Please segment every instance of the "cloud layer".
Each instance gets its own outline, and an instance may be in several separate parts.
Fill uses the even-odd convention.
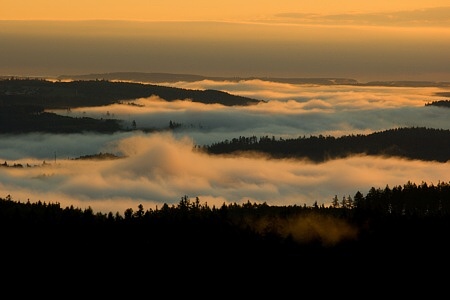
[[[183,195],[199,197],[201,201],[219,207],[222,203],[265,202],[272,205],[311,205],[316,201],[328,205],[334,196],[353,196],[356,191],[367,192],[372,186],[379,187],[401,185],[407,181],[436,183],[449,180],[448,164],[369,157],[354,157],[317,164],[299,160],[272,160],[261,156],[249,157],[232,157],[210,156],[193,150],[193,142],[188,138],[178,139],[169,134],[140,134],[116,140],[116,150],[126,157],[121,159],[108,161],[93,161],[58,159],[54,161],[49,160],[44,163],[22,159],[8,163],[27,162],[31,167],[17,168],[0,168],[0,188],[5,195],[10,194],[14,199],[24,201],[28,200],[33,201],[58,202],[65,206],[91,207],[95,210],[121,212],[130,207],[135,209],[141,203],[147,208],[161,207],[163,203],[177,204]],[[99,136],[88,136],[92,141]]]
[[[222,90],[235,94],[268,101],[258,105],[246,107],[228,107],[220,105],[207,105],[185,101],[166,102],[154,97],[133,101],[134,105],[117,105],[105,107],[76,109],[71,112],[72,116],[90,116],[100,118],[108,115],[124,120],[130,124],[134,119],[138,129],[153,128],[159,129],[168,127],[170,120],[184,125],[175,134],[179,136],[189,134],[197,144],[208,144],[245,135],[295,137],[313,134],[318,134],[338,136],[355,133],[365,133],[399,127],[415,126],[450,129],[446,110],[434,107],[425,107],[425,103],[442,98],[434,95],[442,89],[436,88],[372,87],[350,86],[322,86],[285,84],[254,80],[237,82],[221,82],[205,81],[190,83],[163,84],[192,89],[213,89]]]
[[[301,160],[274,160],[258,155],[241,157],[209,156],[196,150],[194,145],[211,143],[240,136],[267,135],[296,137],[313,134],[329,134],[337,136],[344,134],[364,133],[404,126],[420,126],[450,129],[447,109],[432,107],[425,107],[423,103],[439,98],[433,95],[437,90],[433,88],[357,87],[343,86],[304,86],[255,81],[233,83],[208,81],[193,83],[177,83],[184,88],[214,88],[267,100],[266,104],[248,107],[226,107],[219,105],[207,105],[185,101],[166,102],[154,97],[135,100],[138,106],[124,104],[98,108],[82,108],[69,113],[74,115],[103,116],[107,115],[127,120],[136,120],[137,126],[167,127],[170,120],[182,123],[182,127],[173,132],[145,133],[139,130],[132,132],[102,135],[88,133],[67,135],[37,134],[1,136],[0,159],[10,165],[23,164],[24,168],[0,168],[0,197],[11,195],[14,200],[56,202],[63,206],[90,207],[97,211],[123,213],[126,208],[135,208],[142,203],[145,209],[159,207],[165,203],[177,204],[182,196],[199,197],[199,201],[218,206],[224,203],[265,202],[271,205],[311,205],[315,202],[329,204],[334,196],[342,197],[353,196],[358,190],[365,194],[370,188],[401,185],[409,181],[434,183],[450,180],[449,163],[436,163],[387,158],[358,156],[316,164]],[[77,160],[73,158],[106,151],[121,156],[121,159],[105,161]]]

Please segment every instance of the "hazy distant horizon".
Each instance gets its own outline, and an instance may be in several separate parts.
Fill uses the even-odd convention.
[[[22,21],[0,20],[0,37],[2,44],[0,51],[0,75],[54,77],[61,75],[77,75],[95,73],[126,72],[150,72],[196,74],[205,76],[256,77],[352,78],[360,82],[393,80],[436,81],[450,81],[450,59],[447,54],[450,47],[450,31],[439,27],[412,28],[408,27],[394,28],[366,26],[358,27],[298,25],[280,26],[270,26],[266,24],[242,24],[223,22],[152,22],[104,21]]]
[[[103,80],[127,82],[171,86],[175,86],[181,84],[204,81],[221,82],[235,82],[239,81],[246,82],[257,80],[276,83],[296,84],[305,85],[357,85],[401,87],[440,87],[445,89],[450,86],[450,81],[422,80],[385,80],[361,81],[355,78],[343,77],[282,77],[260,76],[216,76],[193,73],[150,72],[120,71],[118,72],[109,72],[99,73],[94,72],[88,73],[51,75],[34,75],[0,74],[0,79],[8,79],[12,78],[19,79],[40,79],[52,81],[94,80]]]

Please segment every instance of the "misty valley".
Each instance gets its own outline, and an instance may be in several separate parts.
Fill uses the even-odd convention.
[[[368,257],[378,257],[389,263],[399,262],[403,258],[435,263],[449,250],[450,216],[450,148],[449,95],[447,83],[411,82],[375,82],[363,84],[351,79],[212,78],[182,74],[154,74],[150,75],[126,73],[60,77],[53,79],[31,78],[3,78],[0,82],[0,220],[11,254],[38,245],[42,252],[57,248],[71,252],[88,248],[100,256],[102,252],[176,255],[181,248],[187,256],[203,251],[232,255],[245,251],[259,256],[283,255],[292,259],[305,257],[347,261],[355,264]]]

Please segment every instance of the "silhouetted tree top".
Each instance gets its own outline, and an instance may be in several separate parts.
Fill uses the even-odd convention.
[[[437,100],[429,102],[424,105],[428,106],[432,106],[447,107],[447,108],[450,107],[450,100],[446,99],[441,99],[443,100]]]
[[[14,253],[30,249],[52,253],[56,248],[59,254],[79,256],[84,253],[86,258],[96,254],[99,260],[106,254],[133,257],[179,257],[200,259],[205,253],[219,255],[225,258],[262,257],[269,258],[280,257],[298,260],[308,263],[317,259],[330,263],[337,259],[345,264],[378,261],[396,264],[406,260],[411,263],[418,262],[437,262],[448,254],[450,230],[450,183],[440,182],[435,185],[423,182],[418,184],[409,181],[403,185],[391,187],[373,187],[364,194],[357,191],[353,197],[342,197],[337,195],[326,201],[335,205],[303,205],[273,206],[266,203],[225,203],[219,207],[203,205],[197,197],[193,200],[185,194],[177,204],[169,205],[165,203],[158,209],[146,209],[142,203],[135,208],[128,208],[122,213],[95,213],[90,207],[82,209],[71,206],[63,208],[57,203],[14,201],[11,196],[0,198],[0,225],[2,229],[2,249]],[[348,200],[352,198],[354,205],[342,205],[339,199]]]

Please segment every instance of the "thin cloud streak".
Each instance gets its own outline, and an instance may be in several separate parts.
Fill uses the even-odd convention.
[[[358,25],[381,26],[403,26],[426,27],[440,27],[447,28],[450,24],[450,19],[448,18],[450,11],[450,6],[434,7],[421,9],[400,11],[363,13],[359,12],[335,14],[301,13],[282,13],[275,15],[275,21],[282,21],[290,23],[313,24],[327,24],[334,25],[338,24],[343,25]]]

